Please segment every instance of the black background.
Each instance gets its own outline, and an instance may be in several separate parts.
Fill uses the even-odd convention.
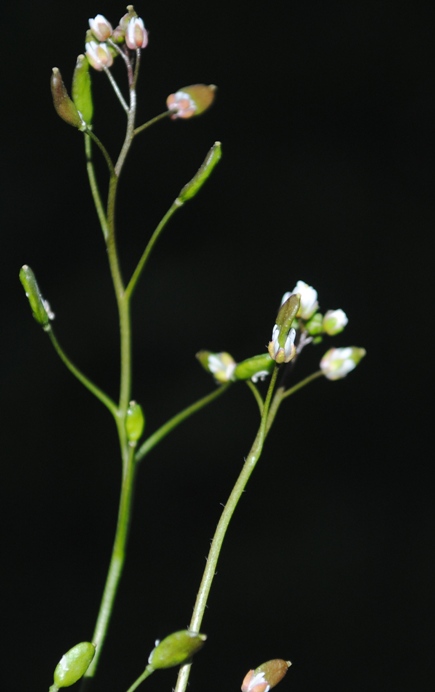
[[[274,657],[290,658],[294,664],[280,688],[294,691],[433,690],[433,616],[432,347],[433,229],[434,28],[431,2],[192,2],[149,2],[136,6],[151,33],[139,81],[139,122],[162,111],[168,94],[187,84],[212,81],[220,88],[212,111],[189,122],[163,122],[137,140],[126,167],[118,207],[119,244],[126,276],[133,268],[148,236],[215,140],[223,141],[224,158],[199,196],[176,215],[158,245],[135,297],[134,397],[144,404],[149,432],[214,386],[193,358],[198,349],[228,350],[238,359],[261,352],[268,341],[281,295],[301,279],[317,288],[322,309],[343,307],[351,322],[334,344],[365,346],[368,355],[356,371],[340,382],[318,381],[294,396],[282,409],[230,528],[202,629],[210,636],[192,671],[191,690],[238,690],[246,670]],[[115,398],[118,382],[116,313],[102,240],[85,178],[82,136],[54,115],[48,85],[51,67],[59,66],[68,85],[89,17],[101,12],[115,24],[124,11],[123,4],[60,1],[2,7],[2,318],[2,578],[3,616],[2,687],[11,691],[48,690],[53,669],[63,652],[78,641],[91,638],[114,531],[120,470],[116,436],[108,413],[67,372],[32,319],[17,277],[21,264],[30,263],[56,313],[56,335],[75,362]],[[142,670],[155,639],[188,625],[210,537],[257,428],[257,406],[242,384],[173,433],[149,457],[140,470],[127,562],[95,690],[125,690]],[[114,153],[122,137],[123,115],[102,75],[95,74],[95,130]],[[313,371],[329,343],[305,352],[294,374],[299,378]],[[146,684],[151,692],[175,685],[174,670],[154,675]]]

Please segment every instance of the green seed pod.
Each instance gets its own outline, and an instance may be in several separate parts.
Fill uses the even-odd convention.
[[[161,669],[175,666],[189,662],[193,655],[201,649],[207,637],[203,634],[186,630],[173,633],[158,643],[149,656],[148,662],[153,669]]]
[[[137,402],[131,401],[127,410],[126,429],[128,439],[131,446],[135,446],[142,434],[145,426],[145,419],[142,408]]]
[[[52,312],[48,303],[43,299],[35,276],[32,270],[28,265],[24,265],[21,269],[19,275],[20,280],[23,286],[30,304],[34,319],[47,331],[50,329],[50,320],[54,318],[54,314]]]
[[[89,666],[95,654],[95,647],[92,643],[86,642],[82,642],[76,645],[63,655],[54,672],[54,689],[58,688],[69,687],[82,678]]]
[[[264,353],[245,360],[237,364],[233,374],[235,380],[246,380],[251,379],[255,382],[269,375],[274,366],[275,362],[268,353]]]
[[[72,87],[72,97],[73,101],[85,123],[90,126],[92,122],[93,112],[92,85],[88,59],[83,55],[79,55],[77,59],[76,65],[73,76]]]
[[[86,125],[79,113],[76,106],[69,96],[65,86],[60,72],[58,68],[54,67],[53,69],[50,83],[54,107],[59,116],[67,123],[81,130],[86,129]]]
[[[209,151],[203,163],[193,178],[183,187],[178,196],[177,200],[180,205],[193,198],[197,194],[212,172],[214,168],[220,160],[222,154],[221,143],[216,141]]]
[[[300,306],[300,294],[293,294],[283,303],[278,313],[276,320],[276,324],[279,328],[280,333],[279,340],[280,346],[284,346],[285,340],[295,318]]]

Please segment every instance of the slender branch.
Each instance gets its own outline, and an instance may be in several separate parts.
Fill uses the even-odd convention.
[[[284,392],[282,396],[282,400],[290,396],[300,389],[307,385],[316,379],[325,375],[322,370],[318,370],[295,385]]]
[[[104,67],[105,74],[106,74],[117,97],[122,107],[127,114],[129,113],[129,108],[120,90],[120,89],[109,68]]]
[[[256,400],[259,409],[260,415],[261,416],[263,412],[264,401],[258,389],[255,385],[251,380],[247,380],[246,383],[249,388],[252,392]]]
[[[146,678],[148,678],[154,671],[154,669],[149,665],[148,665],[145,670],[133,684],[128,688],[127,692],[134,692]]]
[[[136,128],[135,127],[134,134],[136,135],[142,132],[157,122],[166,118],[173,114],[173,111],[169,110],[164,112],[163,112]]]
[[[100,139],[96,136],[90,128],[85,130],[85,134],[93,140],[98,147],[102,153],[108,167],[109,173],[111,175],[113,175],[115,170],[114,165],[110,156],[105,147],[102,143]]]
[[[95,207],[104,238],[107,240],[109,232],[106,214],[102,202],[96,177],[92,156],[92,140],[89,134],[85,132],[85,143],[86,165],[90,187]]]
[[[137,451],[135,457],[136,462],[140,461],[165,437],[181,423],[195,413],[200,410],[223,394],[229,387],[231,383],[227,383],[220,386],[204,397],[200,399],[177,414],[163,425],[146,440]]]
[[[136,287],[138,281],[146,263],[161,233],[170,219],[181,205],[176,199],[158,225],[150,239],[134,271],[125,291],[126,296],[131,297]]]
[[[70,371],[84,386],[87,389],[108,408],[112,414],[116,419],[117,413],[117,408],[115,402],[108,396],[73,364],[64,351],[57,340],[51,327],[47,332],[52,344],[62,361]]]
[[[252,473],[261,455],[266,435],[266,423],[273,392],[275,387],[279,367],[275,367],[272,375],[263,409],[263,416],[254,442],[223,510],[213,538],[195,604],[191,621],[189,627],[192,631],[199,632],[206,607],[207,601],[216,571],[217,564],[222,546],[230,521]],[[186,664],[180,668],[176,686],[174,692],[185,692],[189,677],[191,664]]]

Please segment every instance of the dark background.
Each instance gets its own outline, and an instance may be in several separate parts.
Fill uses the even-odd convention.
[[[223,142],[224,158],[199,196],[175,216],[155,252],[135,298],[135,398],[144,404],[149,432],[214,386],[193,357],[198,349],[228,350],[238,359],[261,352],[268,341],[281,295],[301,279],[317,288],[322,309],[343,307],[351,322],[334,344],[365,346],[368,355],[356,371],[340,382],[318,381],[294,396],[282,409],[230,528],[202,629],[210,636],[192,671],[191,690],[238,690],[246,670],[274,657],[290,658],[294,665],[279,689],[296,691],[434,690],[433,561],[432,343],[433,229],[434,28],[431,2],[192,2],[147,2],[136,6],[151,34],[139,81],[139,122],[162,112],[167,94],[196,81],[219,85],[217,104],[207,115],[189,122],[164,122],[139,138],[126,167],[118,209],[119,241],[125,275],[133,268],[147,238],[215,139]],[[68,86],[89,18],[101,11],[115,24],[124,11],[123,3],[55,2],[9,4],[2,9],[2,292],[2,627],[2,687],[12,692],[47,690],[58,658],[77,641],[91,638],[113,537],[120,470],[116,435],[106,410],[67,373],[31,316],[17,278],[20,265],[30,263],[55,312],[57,336],[74,361],[115,398],[118,382],[116,313],[102,240],[85,178],[82,136],[54,115],[48,85],[51,67],[58,65]],[[257,428],[257,406],[242,384],[178,429],[151,454],[140,470],[128,558],[95,690],[124,691],[142,670],[155,639],[187,626],[213,530]],[[95,74],[95,130],[114,153],[121,137],[123,116],[102,75]],[[314,371],[329,343],[307,350],[296,369],[295,379]],[[146,684],[150,692],[175,685],[175,670],[154,675]]]

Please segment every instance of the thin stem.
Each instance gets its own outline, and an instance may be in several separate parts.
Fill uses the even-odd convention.
[[[95,207],[104,238],[107,240],[109,232],[106,214],[101,198],[95,172],[92,156],[92,139],[89,133],[85,133],[85,143],[86,165],[90,187]]]
[[[93,140],[100,150],[105,160],[108,167],[109,172],[110,176],[114,174],[114,165],[110,156],[106,149],[99,138],[94,134],[92,130],[88,128],[84,133]]]
[[[136,91],[132,86],[130,89],[130,107],[128,111],[128,115],[126,135],[124,141],[122,148],[115,166],[116,175],[119,177],[127,155],[132,143],[134,136],[134,128],[136,112]]]
[[[109,68],[104,67],[105,74],[106,74],[117,97],[122,107],[127,114],[129,113],[129,108],[120,90],[120,89]]]
[[[177,414],[163,425],[148,438],[141,446],[136,453],[134,461],[139,462],[165,437],[181,423],[195,413],[200,410],[223,394],[229,387],[231,383],[227,383],[220,386],[204,397],[200,399]]]
[[[154,671],[154,670],[149,664],[142,674],[128,689],[127,692],[134,692],[144,680],[150,676]]]
[[[120,336],[120,359],[121,363],[120,382],[119,413],[120,417],[124,420],[130,399],[131,385],[131,327],[129,299],[125,294],[124,284],[122,279],[116,243],[115,226],[115,203],[119,177],[115,174],[111,178],[109,182],[108,209],[107,214],[109,232],[107,240],[107,249],[110,268],[118,307]]]
[[[304,379],[286,391],[284,386],[277,388],[270,407],[266,427],[266,433],[268,433],[274,420],[279,407],[284,399],[290,396],[314,380],[323,375],[323,371],[319,370]]]
[[[85,387],[87,389],[106,406],[116,419],[117,414],[117,409],[116,405],[109,396],[108,396],[73,364],[64,351],[57,340],[51,327],[47,332],[52,344],[62,361],[70,371]]]
[[[135,127],[134,134],[136,135],[142,132],[157,122],[166,118],[172,114],[173,114],[173,111],[168,110],[168,111],[163,112],[136,128]]]
[[[249,388],[252,392],[256,400],[259,409],[260,415],[261,416],[263,412],[264,401],[258,389],[255,385],[251,380],[247,380],[246,383]]]
[[[284,392],[282,396],[282,400],[290,396],[300,389],[307,385],[316,379],[320,377],[324,376],[323,370],[319,370],[302,380],[298,383]]]
[[[120,382],[119,403],[115,417],[118,433],[122,459],[122,481],[117,525],[108,573],[93,637],[93,641],[96,646],[96,654],[83,679],[81,690],[83,691],[88,687],[95,674],[107,632],[124,563],[132,505],[135,471],[134,450],[128,442],[125,424],[131,393],[132,363],[131,352],[131,332],[130,299],[126,296],[121,272],[116,242],[115,207],[120,173],[133,140],[134,124],[136,108],[136,95],[133,88],[130,88],[130,105],[125,139],[115,167],[112,166],[109,185],[106,216],[107,224],[106,245],[109,264],[118,308],[120,337]],[[129,78],[131,70],[127,64]]]
[[[146,263],[161,233],[170,219],[180,206],[182,206],[178,200],[175,200],[158,225],[151,237],[134,271],[125,291],[126,297],[130,298],[135,290],[138,281]]]
[[[94,677],[105,638],[107,634],[109,622],[112,612],[118,586],[124,564],[127,539],[132,506],[135,470],[132,447],[130,449],[129,458],[123,466],[123,472],[117,526],[108,573],[92,641],[96,647],[96,653],[83,679]]]
[[[217,564],[222,546],[230,521],[252,473],[261,455],[266,437],[266,427],[267,417],[278,372],[278,367],[274,368],[263,409],[263,416],[254,442],[223,510],[214,534],[194,608],[192,617],[189,627],[192,631],[199,632],[206,607],[207,601],[216,571]],[[181,667],[174,692],[185,692],[189,678],[191,663]]]

